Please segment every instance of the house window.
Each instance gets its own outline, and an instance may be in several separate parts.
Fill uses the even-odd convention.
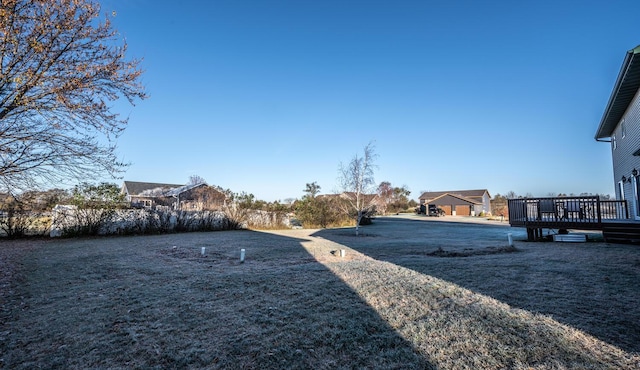
[[[621,122],[621,138],[625,138],[626,134],[626,128],[625,121],[624,118]]]
[[[615,133],[612,137],[612,146],[613,150],[616,150],[617,148],[617,143]]]

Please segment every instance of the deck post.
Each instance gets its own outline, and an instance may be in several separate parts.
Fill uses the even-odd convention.
[[[601,215],[601,210],[600,197],[598,194],[596,197],[596,203],[597,217],[597,221],[600,228],[602,224]]]
[[[625,216],[626,219],[629,219],[629,215],[628,204],[626,200],[624,200]]]

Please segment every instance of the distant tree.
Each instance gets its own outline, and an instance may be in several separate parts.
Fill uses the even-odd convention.
[[[198,175],[191,175],[187,184],[188,185],[196,185],[204,183],[206,183],[206,180],[202,177]]]
[[[226,216],[226,221],[229,225],[225,225],[225,229],[237,229],[243,227],[248,221],[250,210],[254,209],[258,209],[257,207],[255,196],[252,194],[244,192],[236,193],[228,189],[223,191],[226,196],[226,200],[223,209]]]
[[[316,183],[315,181],[311,183],[307,183],[304,191],[308,197],[313,198],[318,194],[321,188],[322,187]]]
[[[40,217],[44,206],[41,202],[36,192],[26,192],[16,195],[8,195],[3,197],[0,201],[0,228],[8,238],[19,238],[31,234],[44,234],[49,228],[50,224],[46,217]]]
[[[377,156],[374,149],[373,143],[369,143],[364,148],[362,157],[356,154],[347,166],[340,164],[338,181],[347,201],[349,205],[348,209],[355,213],[356,226],[355,229],[356,236],[359,236],[359,226],[363,218],[367,216],[374,208],[372,203],[373,197],[370,195],[375,193],[376,188],[374,180],[374,176],[375,160]]]
[[[394,189],[389,181],[383,181],[377,186],[376,193],[381,201],[377,205],[377,211],[382,214],[386,214],[388,206],[394,201]]]
[[[406,185],[402,185],[401,187],[393,187],[389,181],[383,181],[378,185],[377,192],[380,199],[382,199],[382,208],[378,208],[378,210],[384,213],[389,212],[397,212],[406,210],[409,206],[409,202],[408,197],[411,193]]]
[[[514,191],[510,191],[505,194],[505,198],[510,199],[515,199],[520,198]]]
[[[92,178],[108,175],[115,177],[127,167],[115,154],[115,140],[126,127],[127,121],[112,111],[113,101],[123,97],[131,104],[146,97],[140,78],[139,60],[125,60],[126,44],[117,45],[117,34],[107,17],[102,23],[98,22],[99,5],[91,0],[3,0],[0,5],[0,185],[8,191],[26,190],[43,184],[66,183],[75,179]]]
[[[403,200],[407,200],[411,192],[408,188],[407,185],[403,185],[400,187],[394,187],[393,192],[394,190],[394,195],[395,199]]]
[[[315,227],[325,228],[329,226],[337,224],[340,217],[340,204],[342,200],[338,200],[335,196],[317,196],[321,188],[315,181],[311,183],[307,183],[304,191],[305,195],[299,200],[295,201],[293,208],[296,219],[302,223],[306,228]]]
[[[97,184],[83,183],[74,187],[71,193],[71,204],[77,207],[73,215],[75,221],[74,226],[70,227],[63,231],[65,235],[97,235],[102,227],[111,219],[116,209],[124,206],[124,196],[117,185],[112,183],[103,183]]]
[[[305,196],[300,200],[296,202],[294,206],[296,218],[306,227],[319,227],[324,228],[338,224],[341,218],[341,209],[340,204],[343,200],[333,196],[322,196],[313,198],[309,196]]]
[[[56,189],[50,189],[45,191],[41,193],[41,198],[43,205],[44,209],[50,210],[54,207],[59,204],[63,204],[68,202],[70,198],[70,194],[67,190],[55,188]]]
[[[104,182],[99,184],[82,183],[74,187],[71,193],[71,203],[81,208],[101,208],[112,209],[121,207],[124,200],[124,195],[121,193],[119,185]]]
[[[491,206],[491,213],[495,216],[501,216],[508,217],[508,199],[514,199],[507,196],[503,196],[499,194],[495,194],[493,198],[490,202]]]
[[[413,206],[410,203],[408,198],[411,193],[406,185],[402,185],[401,187],[393,187],[394,197],[394,201],[388,206],[392,212],[397,212],[404,211]]]
[[[9,196],[16,201],[19,201],[25,209],[38,212],[50,210],[56,205],[59,204],[68,203],[70,196],[68,191],[61,189],[51,189],[46,191],[32,190],[25,191],[17,195]]]
[[[389,181],[383,181],[378,185],[377,192],[378,196],[385,202],[383,203],[391,203],[394,199],[394,189]]]

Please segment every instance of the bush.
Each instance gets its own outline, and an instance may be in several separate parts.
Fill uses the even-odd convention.
[[[296,202],[295,207],[295,214],[297,219],[307,228],[319,227],[324,228],[337,225],[343,223],[345,217],[336,203],[337,201],[330,198],[321,197],[305,197],[301,200]]]

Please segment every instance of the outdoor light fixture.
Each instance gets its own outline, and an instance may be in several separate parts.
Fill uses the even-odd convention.
[[[632,171],[632,175],[635,176],[639,175],[638,174],[638,170],[634,168]]]
[[[627,180],[625,176],[622,176],[622,181],[623,183],[627,181],[625,180]]]

